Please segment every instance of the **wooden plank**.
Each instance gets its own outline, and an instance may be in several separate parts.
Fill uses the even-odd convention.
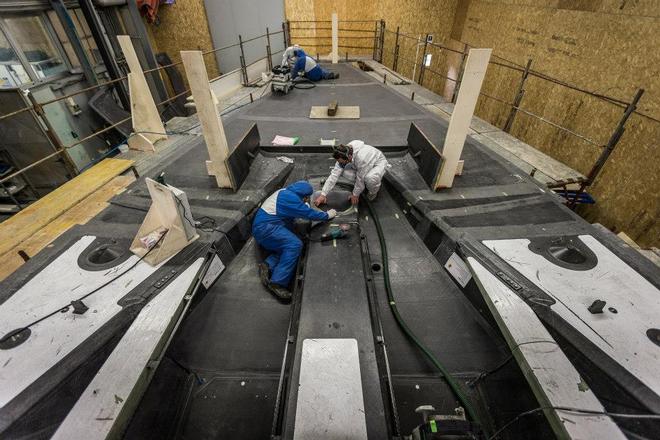
[[[335,116],[328,116],[328,106],[312,106],[310,112],[309,119],[360,119],[360,106],[338,106]]]
[[[213,175],[216,179],[219,188],[234,188],[230,176],[230,172],[224,163],[229,154],[229,149],[223,125],[216,106],[214,102],[204,61],[201,51],[182,51],[181,54],[187,77],[195,102],[210,158],[207,162],[207,168],[209,175]]]
[[[595,411],[605,411],[603,407],[533,311],[520,297],[472,257],[468,257],[468,263],[471,268],[476,281],[488,306],[541,406],[545,407],[558,406],[585,409]],[[563,410],[548,410],[543,411],[558,438],[565,439],[595,440],[608,439],[614,440],[626,438],[615,423],[608,416],[580,414]]]
[[[127,170],[133,165],[133,161],[109,158],[102,161],[35,202],[9,219],[0,224],[0,255],[4,254],[31,236],[54,219],[115,177]]]
[[[24,260],[17,254],[19,250],[26,252],[28,256],[33,257],[73,226],[86,223],[109,205],[108,201],[115,195],[123,192],[129,184],[136,180],[132,174],[123,176],[117,176],[42,228],[35,232],[27,239],[0,257],[0,282],[24,264]]]
[[[119,35],[117,38],[129,68],[130,72],[128,76],[131,111],[133,129],[135,133],[139,133],[139,137],[130,136],[128,140],[129,147],[145,151],[145,141],[146,139],[146,144],[151,143],[151,148],[146,149],[153,151],[153,144],[159,140],[167,138],[161,118],[148,85],[133,45],[130,36],[126,35]]]
[[[484,133],[485,137],[497,143],[499,146],[508,151],[521,160],[540,171],[554,180],[581,179],[586,179],[584,175],[568,166],[555,159],[531,146],[508,134],[501,131]]]
[[[433,189],[448,188],[452,187],[457,167],[467,135],[489,61],[492,49],[471,49],[468,56],[456,104],[451,117],[442,152],[444,160],[437,180]]]
[[[332,64],[337,64],[339,56],[338,47],[338,14],[333,11],[331,20],[332,22],[332,53],[331,51]]]
[[[542,245],[539,253],[532,251],[539,245],[526,238],[495,240],[484,240],[483,244],[504,260],[510,266],[548,295],[556,300],[550,309],[588,339],[601,350],[638,379],[656,395],[660,395],[660,376],[657,369],[660,364],[660,351],[655,343],[647,334],[648,329],[657,328],[660,314],[660,290],[595,238],[587,234],[579,235],[574,244],[565,243],[572,247],[584,246],[594,254],[597,264],[588,270],[563,267],[553,262],[548,251]],[[604,313],[594,314],[587,309],[597,299],[607,302]]]
[[[153,371],[148,368],[149,361],[159,356],[159,352],[173,328],[184,306],[184,296],[203,262],[201,257],[189,267],[143,308],[113,351],[76,403],[56,432],[52,439],[70,439],[74,438],[95,439],[115,438],[119,436],[131,416],[150,380]]]

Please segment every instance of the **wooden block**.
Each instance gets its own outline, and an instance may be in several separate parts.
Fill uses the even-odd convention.
[[[27,207],[4,222],[0,224],[0,255],[4,254],[31,236],[36,232],[96,190],[114,178],[127,170],[133,165],[133,161],[109,158],[100,162]]]
[[[471,49],[468,56],[456,104],[452,113],[442,152],[444,161],[433,189],[448,188],[452,186],[457,167],[468,132],[481,87],[486,71],[492,49]]]
[[[155,151],[155,147],[153,142],[145,135],[141,133],[133,133],[128,139],[128,144],[130,149],[140,151],[144,151],[151,152]]]
[[[338,105],[338,101],[336,100],[332,100],[328,106],[327,113],[328,116],[336,116]]]
[[[218,187],[235,189],[231,182],[230,172],[225,165],[225,160],[229,154],[229,149],[222,122],[214,101],[214,95],[211,90],[204,60],[201,51],[182,51],[181,55],[188,80],[194,99],[209,155],[210,161],[206,163],[208,172],[216,178]]]
[[[455,175],[458,176],[462,175],[463,172],[464,160],[459,160],[458,164],[457,165]]]
[[[360,119],[360,106],[337,106],[337,110],[335,116],[328,116],[328,107],[324,106],[312,106],[310,112],[309,119]]]
[[[135,176],[131,174],[118,176],[102,186],[58,217],[37,231],[17,246],[0,257],[0,281],[7,277],[24,264],[24,260],[17,254],[19,250],[24,251],[28,256],[33,257],[73,226],[85,224],[109,205],[108,201],[115,195],[124,191],[127,186],[135,180]]]

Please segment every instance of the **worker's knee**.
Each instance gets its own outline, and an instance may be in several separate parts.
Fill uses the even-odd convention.
[[[299,238],[295,237],[295,239],[292,239],[286,244],[285,249],[290,252],[300,254],[301,250],[302,250],[303,244],[301,240]]]

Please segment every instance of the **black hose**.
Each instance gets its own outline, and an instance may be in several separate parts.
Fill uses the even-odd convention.
[[[391,287],[388,261],[387,246],[379,219],[369,201],[365,199],[367,206],[369,212],[374,221],[378,236],[381,250],[382,266],[385,288],[387,293],[389,305],[397,323],[409,339],[418,347],[441,374],[453,392],[465,409],[469,418],[475,422],[480,423],[476,413],[463,391],[460,385],[452,377],[445,367],[439,361],[431,351],[424,345],[410,329],[398,311]]]
[[[305,90],[306,89],[311,89],[317,86],[310,80],[306,78],[302,77],[301,77],[292,82],[293,86],[293,88]],[[306,83],[306,86],[301,86]]]

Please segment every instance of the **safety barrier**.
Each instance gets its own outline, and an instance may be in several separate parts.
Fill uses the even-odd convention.
[[[101,88],[115,85],[123,81],[128,81],[128,74],[98,84],[75,91],[53,99],[39,103],[35,99],[31,93],[26,94],[31,105],[0,116],[0,121],[27,112],[34,112],[35,116],[44,123],[47,135],[55,148],[54,152],[0,179],[0,188],[4,188],[6,182],[58,156],[62,156],[72,176],[77,174],[75,167],[66,153],[70,149],[82,144],[91,139],[108,132],[131,120],[130,116],[96,131],[84,137],[69,145],[63,145],[49,121],[44,111],[44,107],[79,95],[97,90]],[[247,69],[252,65],[264,59],[268,59],[268,68],[272,67],[272,56],[282,53],[284,49],[273,52],[271,48],[271,38],[281,35],[285,37],[282,41],[285,48],[287,41],[285,35],[285,24],[283,23],[281,31],[271,32],[268,27],[265,34],[243,40],[239,34],[237,43],[217,48],[201,51],[204,56],[213,54],[236,47],[240,47],[241,53],[240,62],[244,85],[247,85]],[[256,42],[263,38],[266,44],[264,48],[266,55],[250,62],[246,62],[243,48],[245,44]],[[143,70],[143,74],[160,74],[161,70],[182,65],[182,60],[155,68]],[[156,104],[157,107],[161,107],[182,96],[190,94],[189,88]],[[221,75],[211,80],[211,82],[219,80],[226,75]],[[117,146],[104,154],[101,158],[106,156],[117,148]],[[252,93],[243,98],[253,100],[253,96]],[[18,208],[22,208],[21,203],[15,203]],[[240,100],[230,106],[235,107]]]

